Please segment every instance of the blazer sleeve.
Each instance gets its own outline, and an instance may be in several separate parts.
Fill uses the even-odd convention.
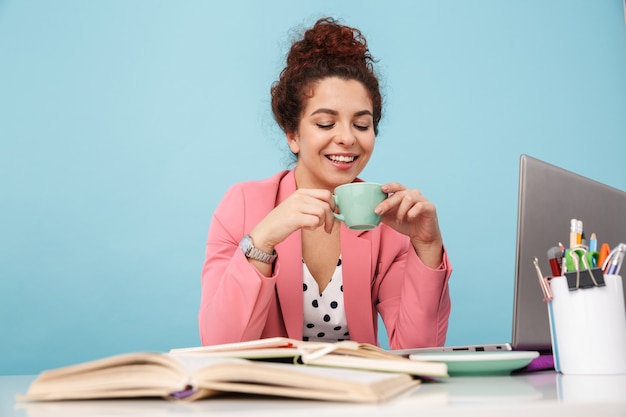
[[[226,194],[215,211],[210,226],[206,248],[206,255],[202,271],[201,288],[201,302],[198,320],[202,345],[227,343],[260,338],[266,321],[275,285],[275,279],[279,266],[277,260],[273,277],[265,277],[249,263],[239,248],[239,243],[246,231],[248,217],[246,213],[246,204],[262,205],[257,196],[246,197],[244,186],[240,184],[232,187]]]
[[[445,247],[442,264],[435,270],[424,265],[407,240],[402,250],[383,273],[378,295],[378,308],[388,333],[390,349],[403,349],[417,347],[443,346],[445,343],[451,306],[448,283],[452,271]]]

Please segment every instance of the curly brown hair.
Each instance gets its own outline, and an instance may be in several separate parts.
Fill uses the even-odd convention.
[[[371,55],[365,38],[359,30],[339,23],[334,18],[322,18],[316,22],[314,26],[306,31],[301,39],[293,43],[287,57],[286,67],[282,70],[279,80],[271,87],[272,109],[275,120],[284,132],[291,133],[296,131],[301,118],[308,92],[318,81],[330,77],[337,77],[361,82],[369,93],[373,106],[373,127],[376,135],[382,111],[382,100],[378,79],[375,74],[373,65],[375,61]]]

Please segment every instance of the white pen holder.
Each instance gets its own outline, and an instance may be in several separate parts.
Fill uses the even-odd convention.
[[[565,277],[555,277],[549,280],[553,298],[548,304],[555,368],[559,373],[577,375],[595,375],[626,374],[626,314],[622,278],[618,275],[604,275],[606,286],[581,289],[570,291]]]
[[[571,403],[612,402],[616,399],[624,397],[624,386],[626,386],[626,374],[620,375],[574,375],[558,374],[556,379],[558,399],[562,402]]]

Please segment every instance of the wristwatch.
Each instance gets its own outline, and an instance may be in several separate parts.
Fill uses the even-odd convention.
[[[241,240],[239,245],[243,252],[246,258],[257,260],[264,263],[271,264],[274,262],[277,257],[276,251],[274,249],[272,254],[266,253],[255,247],[254,247],[252,239],[250,235],[245,235]]]

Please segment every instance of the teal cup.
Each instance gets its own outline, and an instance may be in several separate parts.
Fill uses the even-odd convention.
[[[366,182],[356,182],[354,183],[345,184],[335,188],[333,197],[340,213],[334,213],[335,218],[343,222],[349,228],[355,230],[371,230],[378,226],[382,218],[374,212],[376,206],[387,198],[387,194],[382,191],[381,184]]]

